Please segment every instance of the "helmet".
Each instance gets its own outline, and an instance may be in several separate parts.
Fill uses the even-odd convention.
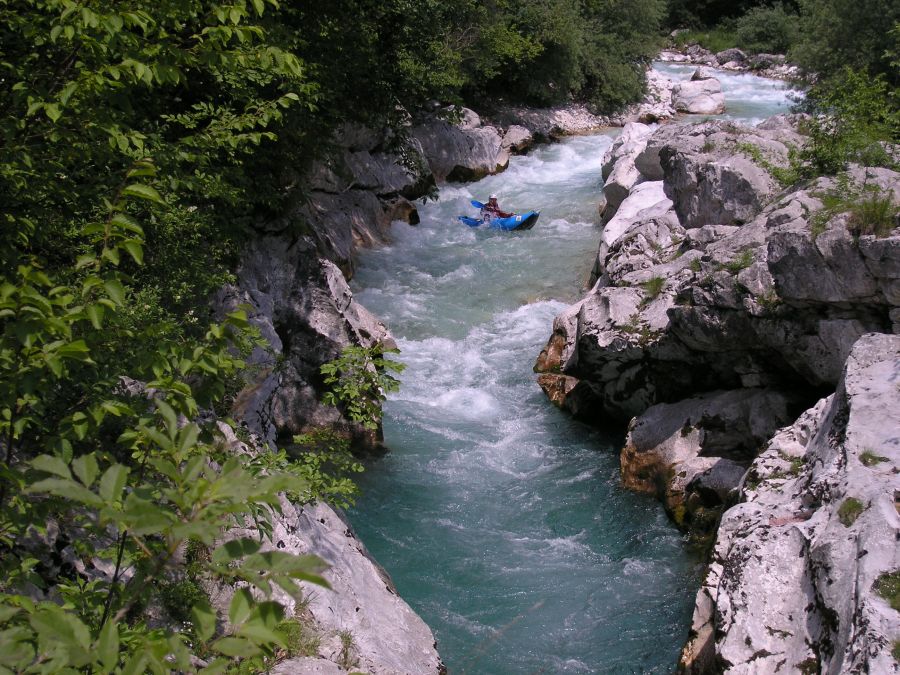
[[[491,194],[489,198],[489,200],[493,200],[497,199],[497,195],[495,194]]]

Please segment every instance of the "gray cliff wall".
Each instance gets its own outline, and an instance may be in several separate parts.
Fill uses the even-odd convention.
[[[387,243],[392,221],[419,222],[413,200],[427,194],[438,181],[471,179],[505,169],[510,154],[529,145],[530,133],[519,127],[503,131],[482,125],[476,114],[464,109],[457,125],[433,117],[410,129],[406,144],[397,148],[390,138],[354,126],[343,129],[331,157],[315,166],[305,182],[306,198],[294,211],[261,226],[258,236],[244,249],[235,284],[221,290],[217,302],[220,312],[248,306],[250,321],[259,328],[269,347],[256,350],[250,359],[255,367],[254,380],[239,394],[233,412],[259,439],[284,447],[293,435],[324,425],[349,436],[359,450],[382,451],[380,433],[370,433],[345,419],[337,409],[320,404],[325,390],[319,368],[339,356],[345,346],[394,345],[387,327],[355,300],[347,282],[353,273],[357,250]],[[362,671],[386,675],[413,675],[444,672],[431,630],[397,594],[389,576],[371,557],[338,511],[325,504],[285,504],[273,532],[278,550],[321,556],[330,566],[325,575],[332,590],[305,585],[306,604],[300,609],[289,596],[281,599],[319,633],[318,656],[286,660],[278,666],[278,673],[297,673]],[[236,452],[249,451],[238,439],[231,438]]]
[[[900,173],[855,166],[839,178],[823,178],[785,189],[777,180],[792,148],[804,144],[792,117],[780,116],[752,128],[724,121],[657,128],[628,123],[604,162],[601,208],[605,224],[588,295],[554,319],[553,331],[535,366],[539,383],[553,402],[592,424],[631,421],[620,459],[624,485],[659,497],[675,522],[696,537],[716,541],[713,562],[697,600],[691,641],[685,648],[681,666],[690,673],[889,672],[897,666],[890,653],[900,635],[900,614],[873,590],[882,574],[899,573],[896,508],[900,362]],[[851,206],[874,195],[893,204],[894,218],[875,234]]]

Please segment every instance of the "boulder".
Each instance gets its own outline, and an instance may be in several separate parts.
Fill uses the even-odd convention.
[[[672,102],[675,109],[680,112],[699,114],[719,114],[725,112],[725,100],[719,80],[715,78],[709,78],[676,83],[672,90]]]
[[[517,125],[511,125],[503,135],[501,147],[510,154],[522,154],[528,151],[532,146],[534,142],[533,134],[527,128]]]
[[[621,456],[622,481],[625,487],[654,495],[661,500],[676,524],[695,535],[708,535],[712,533],[730,492],[738,486],[756,452],[777,430],[792,420],[792,401],[784,394],[776,391],[750,388],[725,392],[715,392],[669,404],[655,405],[631,421]]]
[[[673,201],[680,220],[686,228],[700,227],[707,224],[738,224],[750,221],[782,188],[771,174],[769,166],[787,166],[790,148],[802,146],[804,139],[783,119],[781,124],[765,128],[748,127],[728,122],[716,121],[672,129],[663,128],[647,141],[645,156],[640,159],[649,174],[656,171],[655,157],[659,157],[659,165],[663,173],[666,192]],[[753,153],[758,153],[761,163]]]
[[[900,640],[900,620],[886,589],[896,585],[900,555],[900,520],[895,501],[900,489],[900,392],[895,384],[900,368],[900,335],[867,335],[860,338],[852,348],[835,394],[819,402],[773,438],[753,464],[742,485],[739,502],[723,514],[709,568],[696,600],[691,636],[681,655],[681,667],[686,673],[819,672],[826,673],[895,672],[897,663],[891,652]]]
[[[731,62],[736,62],[743,63],[747,58],[746,53],[737,48],[731,48],[719,52],[714,55],[719,65]]]
[[[771,68],[785,64],[786,59],[784,55],[768,54],[764,53],[760,53],[751,56],[749,59],[749,65],[752,70],[762,70]]]
[[[693,73],[691,77],[691,81],[698,81],[711,79],[715,79],[715,71],[709,68],[705,67],[701,67],[696,69]]]
[[[422,149],[422,153],[436,181],[472,181],[504,170],[508,164],[510,154],[502,148],[502,139],[497,129],[491,126],[482,126],[480,119],[473,111],[462,109],[461,120],[455,125],[439,117],[434,117],[412,128],[411,135]]]

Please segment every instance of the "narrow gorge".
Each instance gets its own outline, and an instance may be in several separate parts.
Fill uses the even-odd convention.
[[[468,111],[457,125],[437,121],[412,130],[418,164],[400,167],[371,134],[350,135],[342,166],[323,167],[311,207],[317,245],[353,277],[352,294],[329,264],[308,274],[329,280],[319,308],[278,307],[299,277],[273,295],[271,281],[298,264],[280,262],[286,237],[277,233],[255,266],[245,265],[242,299],[255,302],[270,339],[280,340],[296,379],[273,374],[259,388],[268,421],[298,432],[284,413],[316,398],[315,366],[292,358],[298,322],[336,345],[384,340],[401,348],[403,389],[385,404],[384,438],[389,454],[371,463],[361,480],[363,496],[348,516],[356,532],[394,579],[386,599],[368,595],[365,577],[343,590],[363,599],[349,618],[317,592],[326,614],[357,637],[358,664],[375,672],[423,672],[440,669],[429,632],[393,594],[398,592],[426,620],[449,672],[597,671],[670,672],[679,657],[690,672],[712,672],[769,657],[768,667],[800,668],[844,658],[828,645],[848,644],[846,625],[823,626],[808,634],[765,623],[734,648],[719,632],[739,621],[722,608],[732,546],[723,542],[740,523],[722,529],[711,568],[675,525],[696,538],[714,537],[722,507],[767,485],[766,476],[782,482],[784,469],[758,463],[790,451],[767,450],[745,479],[751,460],[773,435],[841,381],[852,345],[864,332],[891,332],[897,283],[896,238],[862,240],[856,249],[844,218],[814,239],[808,234],[816,196],[834,187],[826,182],[784,195],[771,167],[785,166],[789,147],[802,144],[790,117],[767,118],[791,106],[791,90],[779,81],[717,71],[727,112],[722,121],[683,126],[690,118],[658,127],[628,121],[623,131],[597,133],[604,120],[568,112],[503,111],[500,132]],[[498,193],[505,208],[543,210],[540,226],[524,234],[469,230],[454,219],[489,193]],[[696,67],[659,62],[649,98],[631,119],[671,117],[667,77],[688,82]],[[859,347],[864,365],[897,362],[896,346],[887,338]],[[865,639],[873,659],[883,659],[897,624],[890,620]],[[769,520],[788,526],[808,520],[817,507],[786,505]],[[535,366],[546,395],[589,427],[552,408],[537,388],[530,368],[553,320],[554,332]],[[897,174],[862,171],[850,178],[898,191]],[[546,136],[585,133],[516,157],[532,134]],[[409,200],[428,188],[429,176],[440,182],[438,201],[414,206]],[[825,253],[806,263],[809,247],[797,249],[798,228]],[[766,595],[771,579],[761,571],[745,592]],[[816,467],[816,460],[795,449],[788,466]],[[366,553],[349,529],[333,540],[359,552]],[[897,438],[888,433],[871,453],[890,456]],[[402,622],[377,616],[384,602],[400,607]],[[747,605],[744,626],[763,620],[765,607]],[[844,616],[813,591],[823,604],[810,616]],[[877,557],[888,570],[897,553],[886,543]],[[360,563],[333,557],[335,577]],[[626,488],[659,496],[671,521],[654,503]],[[819,575],[796,570],[803,583],[818,588]],[[309,381],[307,394],[276,383]],[[445,178],[468,180],[488,174],[476,183],[443,185]],[[751,555],[770,556],[763,536]],[[595,226],[598,201],[602,204],[603,235]],[[376,246],[354,258],[353,243]],[[637,414],[625,440],[616,431]],[[588,281],[591,293],[567,310]],[[877,604],[860,599],[865,611],[882,612]],[[389,644],[407,655],[392,662]],[[834,518],[829,502],[826,498],[821,517]],[[865,504],[878,505],[884,488]]]

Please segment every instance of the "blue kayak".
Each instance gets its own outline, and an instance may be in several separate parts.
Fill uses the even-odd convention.
[[[469,227],[478,227],[484,224],[488,225],[494,229],[499,229],[508,231],[517,230],[530,230],[535,224],[540,214],[538,211],[531,211],[521,214],[515,214],[511,216],[503,218],[499,217],[493,218],[488,221],[481,219],[464,216],[457,217]]]

